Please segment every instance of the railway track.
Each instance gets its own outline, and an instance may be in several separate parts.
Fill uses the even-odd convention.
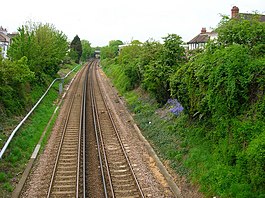
[[[126,153],[125,149],[118,132],[111,114],[99,85],[97,78],[96,72],[98,63],[94,62],[91,68],[90,77],[89,76],[90,82],[90,92],[91,104],[93,115],[94,130],[96,138],[97,145],[97,149],[99,154],[99,158],[101,173],[102,180],[105,197],[144,197],[143,193],[135,175],[132,166]]]
[[[86,79],[88,66],[86,66],[79,74],[77,78],[78,82],[74,84],[74,88],[75,92],[71,95],[69,107],[63,129],[53,170],[47,194],[47,197],[80,197],[80,193],[83,190],[80,190],[80,186],[85,186],[79,181],[84,179],[83,178],[80,173],[82,173],[81,167],[83,166],[81,159],[81,148],[82,132],[84,121],[83,117],[84,101],[85,100],[84,96],[85,86],[80,86],[80,83],[85,85],[84,83]]]
[[[47,193],[47,197],[130,197],[144,197],[143,193],[134,173],[128,157],[111,114],[98,83],[96,72],[98,64],[97,60],[88,64],[79,74],[77,81],[73,86],[75,92],[71,96],[70,103],[63,128],[55,162]]]

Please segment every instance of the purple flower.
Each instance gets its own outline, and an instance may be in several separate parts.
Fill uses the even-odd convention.
[[[176,114],[176,116],[180,114],[184,109],[181,104],[176,100],[178,99],[170,99],[167,101],[167,105],[168,103],[171,107],[170,112],[172,112],[175,116]]]

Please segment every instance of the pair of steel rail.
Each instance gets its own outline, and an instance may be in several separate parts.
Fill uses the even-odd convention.
[[[114,120],[111,113],[109,109],[106,101],[100,88],[96,73],[96,68],[92,69],[93,74],[91,72],[90,83],[90,88],[91,86],[90,92],[92,100],[94,126],[94,129],[96,138],[101,171],[103,187],[105,197],[116,197],[115,187],[113,183],[112,175],[108,157],[107,150],[106,140],[104,140],[104,135],[102,130],[100,117],[98,111],[98,101],[102,100],[104,104],[105,108],[105,110],[111,123],[113,130],[114,128],[114,134],[112,135],[116,136],[119,145],[122,151],[122,153],[126,160],[127,165],[128,163],[130,173],[133,178],[133,184],[137,189],[139,197],[144,197],[144,195],[135,174],[123,144],[117,128],[114,122]],[[100,93],[100,97],[96,99],[95,92],[95,87],[98,87]],[[104,172],[105,173],[106,173],[108,180],[109,184],[107,184],[105,176]],[[97,67],[97,62],[93,67]],[[108,190],[110,193],[110,195],[108,195]],[[95,78],[95,79],[93,82],[93,78]],[[108,189],[108,185],[109,187],[111,189]],[[95,85],[92,84],[95,82]],[[94,73],[94,77],[91,76],[93,76]],[[102,158],[101,156],[102,153]]]
[[[86,96],[90,93],[94,129],[97,145],[98,157],[100,165],[100,171],[102,182],[103,193],[105,197],[116,197],[115,187],[112,181],[112,174],[110,168],[105,142],[98,110],[98,100],[102,100],[116,136],[133,178],[133,184],[137,189],[139,197],[144,197],[143,193],[135,175],[133,169],[126,152],[111,114],[107,106],[107,104],[99,87],[98,87],[100,98],[95,96],[95,87],[99,86],[95,71],[98,64],[97,60],[89,63],[86,69],[84,69],[85,74],[79,74],[84,75],[82,89],[76,85],[77,90],[72,97],[70,106],[67,115],[62,134],[52,175],[47,197],[60,196],[87,197],[86,186],[86,133],[91,131],[86,131],[86,103],[87,101]],[[74,144],[73,148],[69,146],[64,146],[68,139],[67,133],[73,133],[73,138],[78,138],[78,143],[73,140],[67,141],[72,145]],[[77,115],[79,113],[79,124],[75,126],[79,130],[72,131],[74,119]],[[75,170],[68,167],[63,168],[63,167],[59,165],[65,162],[60,162],[61,159],[71,165],[71,167],[75,167]],[[67,151],[69,152],[69,159],[66,159],[64,156]],[[76,106],[74,102],[79,102],[82,104]],[[71,153],[74,148],[76,149],[76,153]],[[63,151],[64,147],[69,150]],[[74,116],[70,115],[74,113],[76,114]],[[64,182],[61,178],[65,178]],[[60,173],[63,176],[59,176]],[[81,179],[82,183],[79,183]],[[81,76],[79,80],[83,77]],[[87,92],[89,88],[89,93]]]

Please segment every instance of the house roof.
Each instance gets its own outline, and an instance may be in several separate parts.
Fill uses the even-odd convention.
[[[207,34],[203,34],[201,33],[199,34],[193,38],[193,39],[188,42],[187,43],[187,44],[200,43],[205,43],[209,40],[210,36]]]
[[[10,38],[6,35],[0,32],[0,42],[9,42],[10,40]]]

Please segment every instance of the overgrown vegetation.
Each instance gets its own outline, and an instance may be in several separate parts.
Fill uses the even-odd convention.
[[[191,54],[194,54],[186,58],[180,37],[173,34],[164,38],[164,44],[151,40],[141,44],[131,44],[123,48],[117,57],[105,56],[101,62],[106,73],[112,78],[115,85],[127,98],[128,102],[146,137],[151,141],[161,157],[170,161],[171,166],[179,173],[189,178],[195,183],[199,183],[202,191],[206,196],[235,197],[265,197],[265,140],[265,124],[264,115],[265,111],[264,84],[265,55],[264,51],[265,35],[265,23],[260,22],[258,15],[247,19],[241,18],[229,19],[225,16],[217,26],[218,40],[210,41],[205,49]],[[157,108],[165,104],[170,97],[176,98],[185,109],[179,117],[165,116],[159,116]],[[143,94],[139,94],[139,90],[143,90],[158,102],[148,99],[144,99]]]

